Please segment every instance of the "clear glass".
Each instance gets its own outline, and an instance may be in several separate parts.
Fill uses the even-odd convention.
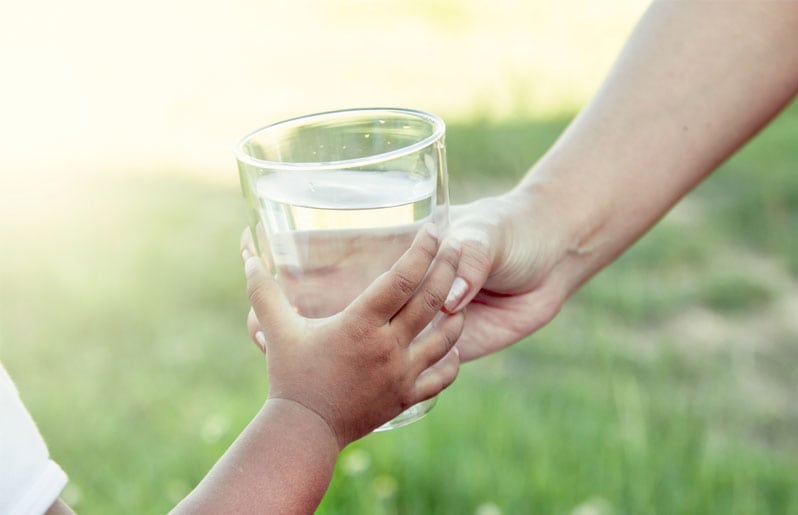
[[[316,318],[330,316],[342,310],[380,274],[386,271],[409,246],[422,224],[433,220],[443,233],[448,225],[448,191],[443,121],[435,115],[407,109],[354,109],[310,115],[277,123],[248,134],[240,143],[236,151],[243,193],[251,209],[251,226],[259,253],[270,262],[277,281],[296,310],[305,317]],[[413,406],[376,430],[385,430],[409,424],[425,415],[435,403],[434,398]]]

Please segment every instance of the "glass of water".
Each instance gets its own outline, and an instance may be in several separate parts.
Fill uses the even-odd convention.
[[[388,270],[410,245],[416,233],[425,222],[435,222],[443,234],[448,224],[448,191],[443,121],[435,115],[415,110],[374,108],[345,110],[309,115],[273,124],[250,133],[239,143],[236,153],[243,193],[251,209],[251,225],[258,252],[269,261],[277,282],[300,315],[311,318],[327,317],[341,311],[379,275]],[[384,430],[402,426],[421,418],[436,403],[434,398],[413,406],[377,430]]]

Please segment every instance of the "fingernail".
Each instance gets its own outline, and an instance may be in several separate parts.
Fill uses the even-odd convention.
[[[261,348],[265,351],[266,347],[266,341],[264,333],[261,331],[257,331],[255,334],[255,339]]]
[[[245,263],[251,256],[251,255],[250,251],[246,248],[244,248],[241,253],[242,258]]]
[[[460,252],[461,248],[461,244],[459,240],[457,239],[449,239],[447,243],[453,249],[458,252]]]
[[[456,357],[457,355],[458,359],[460,356],[460,352],[458,348],[457,347],[453,347],[453,351]]]
[[[258,259],[256,256],[249,255],[251,256],[247,257],[244,264],[245,268],[245,273],[249,276],[257,269],[259,257]]]
[[[458,306],[464,297],[468,289],[468,283],[460,277],[457,277],[453,282],[443,307],[449,312],[453,312]]]
[[[428,224],[426,227],[427,232],[435,239],[437,240],[439,237],[439,232],[437,226],[434,224]]]

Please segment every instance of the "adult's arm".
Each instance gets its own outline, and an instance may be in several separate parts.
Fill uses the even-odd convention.
[[[637,25],[600,89],[547,153],[533,167],[516,188],[507,194],[453,209],[453,235],[464,242],[458,282],[458,294],[445,305],[451,311],[459,310],[474,298],[459,346],[462,360],[472,359],[507,346],[549,322],[572,293],[630,246],[706,176],[768,123],[798,93],[798,1],[654,1]]]

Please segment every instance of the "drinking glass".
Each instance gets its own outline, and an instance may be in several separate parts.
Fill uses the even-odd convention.
[[[417,110],[388,108],[369,108],[344,110],[310,115],[284,121],[256,130],[243,138],[236,151],[242,189],[251,213],[250,223],[258,252],[269,262],[276,281],[299,314],[311,318],[327,317],[341,311],[379,275],[388,270],[410,245],[416,233],[424,223],[434,221],[443,235],[448,223],[448,191],[443,121],[435,115]],[[434,398],[414,405],[376,430],[385,430],[406,425],[424,416],[436,402]]]

